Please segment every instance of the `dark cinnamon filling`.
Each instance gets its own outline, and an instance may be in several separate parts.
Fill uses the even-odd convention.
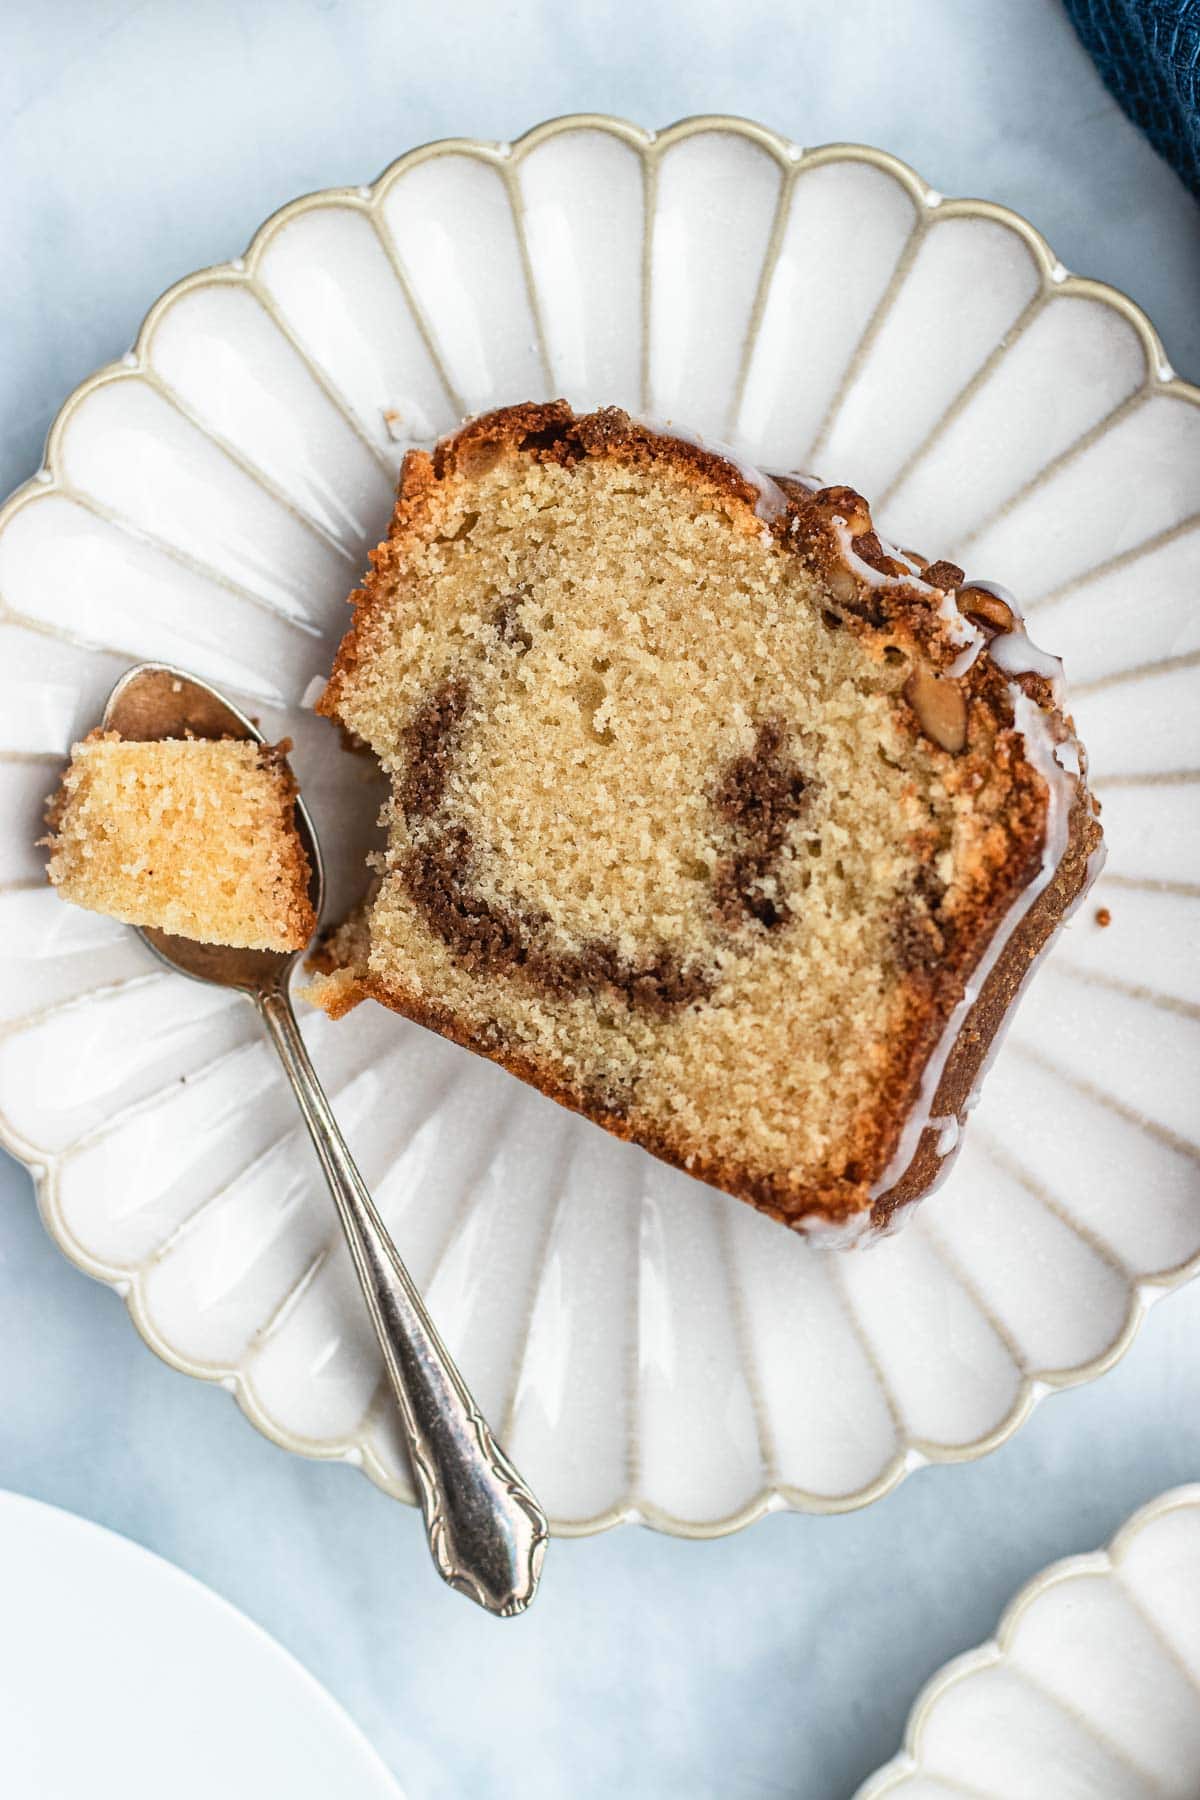
[[[771,720],[760,726],[753,751],[729,764],[713,797],[714,809],[730,828],[735,846],[733,853],[718,864],[714,881],[714,898],[724,923],[735,926],[743,914],[771,930],[783,925],[791,914],[786,902],[770,892],[790,825],[803,813],[810,787],[807,777],[784,755],[784,729],[779,721]]]
[[[501,641],[515,648],[521,655],[532,646],[532,636],[521,624],[519,610],[522,601],[528,597],[527,590],[519,590],[502,597],[492,615],[492,625]]]
[[[940,912],[946,893],[945,885],[931,865],[925,864],[916,876],[907,899],[898,909],[893,930],[893,945],[898,967],[904,974],[936,968],[952,950],[954,937],[953,924]]]
[[[401,734],[406,756],[405,772],[399,795],[401,804],[410,825],[428,819],[437,813],[443,800],[453,744],[467,707],[468,693],[466,683],[459,679],[451,679],[425,699]]]
[[[662,1015],[709,996],[716,982],[714,973],[697,965],[682,963],[671,950],[661,949],[636,962],[625,959],[613,944],[602,938],[588,939],[572,950],[548,940],[548,918],[535,911],[501,905],[481,895],[471,880],[477,851],[469,831],[460,824],[439,821],[423,842],[409,850],[399,869],[404,889],[432,929],[468,971],[489,975],[519,973],[546,993],[561,997],[583,989],[611,992],[633,1008]]]
[[[583,990],[611,995],[633,1009],[663,1016],[710,996],[719,981],[718,967],[685,960],[663,945],[631,960],[605,937],[588,938],[572,949],[553,940],[549,917],[535,908],[488,899],[474,882],[480,852],[467,826],[446,816],[443,807],[447,780],[470,697],[465,680],[453,676],[425,700],[401,735],[407,762],[398,795],[409,825],[419,835],[397,870],[405,892],[432,930],[467,971],[488,975],[517,973],[542,991],[560,998]],[[731,854],[718,863],[713,882],[717,915],[727,929],[752,921],[771,931],[790,918],[788,906],[769,890],[790,828],[811,795],[811,783],[784,752],[784,726],[774,719],[760,726],[753,751],[727,765],[711,799],[733,841]],[[512,642],[509,610],[503,606],[495,619],[498,634]]]

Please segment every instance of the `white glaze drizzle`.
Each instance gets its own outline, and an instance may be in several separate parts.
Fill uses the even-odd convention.
[[[931,1118],[928,1123],[930,1128],[938,1127],[939,1133],[935,1147],[936,1156],[943,1160],[957,1148],[961,1132],[958,1117],[952,1114],[941,1118]]]
[[[947,627],[952,642],[962,646],[958,657],[947,672],[951,677],[965,671],[958,666],[965,663],[966,669],[971,666],[986,645],[986,634],[959,610],[953,590],[943,590],[937,609],[938,616]]]
[[[1036,971],[1053,946],[1057,936],[1057,927],[1030,960],[1017,989],[988,1045],[986,1052],[975,1074],[972,1087],[962,1106],[963,1115],[970,1114],[977,1107],[988,1075],[1002,1047],[1018,1005]],[[1059,920],[1059,928],[1068,923],[1082,905],[1107,858],[1107,844],[1101,839],[1090,854],[1083,883]],[[934,1179],[920,1198],[925,1199],[944,1183],[965,1140],[961,1127],[955,1140],[945,1151],[942,1147],[947,1122],[940,1118],[932,1118],[927,1122],[930,1127],[942,1126],[935,1152],[942,1159]],[[914,1210],[913,1206],[905,1205],[896,1209],[883,1229],[875,1235],[880,1238],[892,1235]],[[1066,746],[1057,744],[1055,753],[1060,753]]]
[[[1016,629],[992,639],[987,652],[995,665],[1008,675],[1033,673],[1049,681],[1057,701],[1062,692],[1063,670],[1061,659],[1043,651],[1034,644],[1023,629]]]
[[[866,562],[855,550],[847,521],[835,514],[832,523],[846,567],[872,587],[899,586],[923,595],[938,596],[936,611],[952,642],[960,646],[960,652],[945,673],[952,679],[967,672],[987,644],[987,635],[958,609],[955,589],[940,589],[924,580],[915,561],[886,540],[879,538],[880,546],[891,559],[901,561],[911,573],[899,576],[886,574]]]
[[[756,516],[767,525],[774,523],[787,511],[789,503],[786,495],[774,480],[755,465],[743,459],[735,449],[725,443],[679,426],[672,421],[642,415],[635,421],[661,436],[674,438],[719,457],[731,464],[746,483],[756,491],[758,496],[755,506]]]
[[[1011,630],[993,637],[987,647],[991,660],[1004,673],[1011,676],[1030,673],[1049,681],[1056,704],[1061,700],[1063,691],[1063,668],[1061,659],[1040,649],[1028,636],[1023,616],[1011,592],[1000,584],[984,580],[968,579],[962,584],[963,589],[972,588],[990,594],[1007,607],[1013,616],[1014,624]],[[966,671],[955,666],[948,672],[952,675]]]
[[[804,1237],[807,1246],[819,1253],[843,1251],[871,1245],[878,1239],[891,1233],[891,1223],[882,1230],[872,1225],[870,1208],[866,1208],[841,1220],[834,1221],[820,1214],[806,1214],[795,1220],[793,1228]]]
[[[936,1118],[931,1110],[946,1063],[973,1006],[1014,931],[1058,869],[1069,839],[1069,816],[1082,766],[1077,739],[1055,744],[1042,710],[1013,682],[1009,683],[1015,725],[1024,739],[1027,758],[1048,785],[1048,808],[1040,873],[1021,892],[989,942],[922,1073],[917,1102],[905,1122],[896,1151],[870,1191],[872,1202],[892,1188],[910,1165],[926,1129],[939,1129],[935,1150],[941,1166],[927,1193],[940,1186],[962,1146],[962,1135],[957,1117]],[[937,614],[961,652],[945,672],[952,678],[964,675],[985,650],[1002,673],[1013,677],[1031,672],[1049,682],[1056,705],[1063,696],[1062,662],[1031,642],[1012,594],[998,584],[976,579],[961,584],[990,593],[1008,607],[1015,621],[1012,630],[991,637],[958,609],[958,589],[937,589],[918,575],[893,576],[876,569],[855,552],[847,520],[835,515],[832,523],[846,567],[871,587],[900,586],[938,597]],[[998,1049],[1029,975],[1027,971],[993,1038],[964,1111],[975,1105],[983,1078]],[[1103,843],[1089,860],[1085,881],[1070,910],[1078,905],[1104,862]],[[845,1230],[822,1236],[823,1243],[847,1245],[889,1232],[854,1236]],[[912,559],[880,537],[884,553],[915,571]],[[1040,959],[1041,951],[1030,963],[1030,972]],[[900,1208],[891,1227],[907,1210]]]
[[[831,521],[844,561],[849,570],[873,588],[899,587],[928,596],[938,596],[936,612],[953,642],[963,647],[961,655],[948,672],[952,675],[962,673],[975,659],[986,641],[985,635],[968,619],[961,614],[956,604],[954,590],[946,590],[933,586],[916,573],[912,560],[881,538],[879,544],[889,558],[901,561],[909,572],[902,575],[892,575],[877,569],[863,559],[854,549],[848,521],[835,514]]]
[[[987,645],[986,635],[976,628],[973,636],[946,670],[945,675],[952,680],[967,674]]]
[[[1061,767],[1074,777],[1082,777],[1084,770],[1078,739],[1070,738],[1057,746],[1057,755]]]
[[[914,576],[920,579],[922,575],[922,565],[918,560],[876,532],[881,546],[885,553],[894,560],[900,561],[910,572]]]
[[[933,1105],[948,1058],[987,980],[1021,921],[1054,877],[1066,850],[1070,833],[1070,813],[1076,791],[1076,781],[1058,756],[1063,747],[1055,744],[1044,711],[1015,684],[1010,684],[1015,726],[1024,740],[1026,758],[1047,785],[1048,799],[1041,868],[1012,903],[967,982],[964,993],[947,1020],[936,1047],[923,1070],[916,1103],[908,1115],[894,1153],[869,1192],[872,1202],[890,1191],[911,1164],[926,1128],[944,1122],[934,1118]],[[1028,970],[993,1039],[983,1067],[977,1074],[974,1088],[978,1089],[1028,980]],[[941,1154],[943,1163],[934,1186],[941,1183],[961,1142],[961,1136]],[[1087,880],[1073,904],[1077,906],[1100,865],[1094,854],[1088,865]],[[1030,970],[1041,959],[1031,959]]]
[[[1015,900],[988,944],[923,1071],[916,1104],[909,1113],[893,1156],[869,1192],[872,1202],[888,1192],[908,1169],[927,1129],[937,1129],[938,1172],[926,1194],[942,1184],[962,1146],[962,1134],[957,1117],[935,1118],[932,1108],[946,1063],[978,996],[1018,925],[1055,875],[1067,847],[1070,814],[1082,765],[1076,739],[1055,744],[1044,713],[1013,680],[1009,682],[1015,726],[1024,739],[1026,756],[1048,786],[1048,804],[1041,870]],[[1005,675],[1035,674],[1049,681],[1056,704],[1062,699],[1062,662],[1032,644],[1012,595],[997,583],[971,580],[961,585],[987,591],[1007,606],[1014,617],[1013,629],[991,637],[958,609],[958,589],[939,590],[916,574],[894,577],[874,568],[855,552],[847,520],[835,515],[832,523],[846,567],[871,587],[900,586],[938,597],[937,614],[961,652],[946,672],[951,678],[965,674],[984,651]],[[1029,975],[1053,939],[1052,933],[1024,976],[993,1037],[963,1111],[975,1105],[982,1081],[1001,1043]],[[843,1247],[889,1234],[909,1208],[894,1213],[887,1232],[853,1234],[846,1228],[821,1233],[821,1243]],[[1103,863],[1103,843],[1089,860],[1085,881],[1070,910],[1079,904]],[[913,569],[912,560],[880,537],[885,554]]]
[[[853,548],[853,540],[847,520],[836,513],[830,520],[846,566],[869,586],[876,589],[892,586],[899,586],[930,595],[940,592],[915,574],[893,575],[880,570],[864,560]],[[890,556],[894,553],[889,547],[884,552]]]

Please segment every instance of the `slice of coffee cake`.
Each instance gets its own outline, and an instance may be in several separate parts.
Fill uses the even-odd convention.
[[[646,428],[614,409],[577,418],[564,402],[514,407],[473,421],[432,453],[407,456],[389,538],[376,552],[320,708],[370,745],[392,781],[388,846],[370,909],[326,945],[313,995],[335,1016],[368,995],[484,1054],[610,1129],[797,1227],[878,1228],[936,1178],[992,1041],[1036,954],[1083,888],[1100,837],[1071,726],[1058,707],[1058,665],[1030,647],[1006,597],[882,544],[857,493],[759,475],[693,442]]]

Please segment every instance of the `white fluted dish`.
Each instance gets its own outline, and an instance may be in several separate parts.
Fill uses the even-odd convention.
[[[1126,1349],[1148,1305],[1200,1264],[1200,963],[1193,953],[1200,910],[1200,395],[1173,376],[1150,324],[1121,294],[1068,275],[1032,226],[995,205],[942,199],[893,157],[853,145],[804,152],[758,126],[727,119],[689,121],[658,135],[590,116],[543,125],[510,148],[451,141],[403,157],[372,186],[300,199],[264,224],[243,260],[187,278],[154,305],[131,353],[82,384],[54,422],[43,468],[0,512],[0,1128],[35,1173],[46,1226],[75,1263],[119,1289],[147,1342],[177,1367],[228,1386],[258,1428],[303,1454],[357,1461],[389,1493],[410,1494],[374,1347],[303,1135],[247,1006],[162,972],[127,929],[64,905],[44,886],[39,811],[70,742],[94,722],[115,676],[139,658],[175,660],[227,689],[272,738],[287,735],[333,871],[356,869],[378,796],[370,771],[305,704],[348,618],[342,602],[384,526],[402,449],[489,405],[563,393],[579,407],[614,401],[734,443],[768,468],[813,468],[867,492],[887,533],[1015,588],[1045,646],[1064,654],[1110,837],[1103,931],[1089,908],[1064,935],[1020,1010],[950,1181],[900,1236],[869,1253],[833,1258],[566,1113],[489,1065],[370,1006],[336,1026],[309,1012],[304,1031],[363,1171],[476,1394],[563,1533],[638,1519],[687,1536],[729,1531],[776,1507],[839,1511],[876,1499],[922,1461],[974,1458],[1010,1436],[1042,1393],[1097,1375]]]
[[[1055,1800],[1194,1800],[1200,1768],[1200,1484],[1169,1491],[1134,1514],[1106,1549],[1051,1565],[1026,1586],[1006,1610],[993,1639],[949,1663],[923,1690],[910,1714],[903,1750],[859,1789],[855,1800],[951,1800],[964,1794],[988,1800],[1040,1795]]]

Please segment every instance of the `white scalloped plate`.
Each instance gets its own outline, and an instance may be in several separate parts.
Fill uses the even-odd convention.
[[[1200,1484],[1166,1492],[1133,1515],[1106,1549],[1051,1565],[1025,1587],[1008,1607],[993,1639],[947,1664],[918,1696],[906,1728],[904,1749],[860,1788],[854,1800],[952,1800],[965,1795],[994,1800],[1194,1800],[1200,1781]]]
[[[370,187],[300,199],[265,224],[242,260],[186,279],[154,306],[131,353],[75,392],[52,428],[44,467],[0,512],[0,1121],[6,1142],[36,1170],[46,1225],[74,1262],[120,1289],[146,1340],[178,1368],[227,1384],[257,1426],[295,1451],[358,1462],[388,1492],[410,1495],[373,1346],[308,1148],[248,1006],[162,972],[124,928],[62,905],[43,883],[38,810],[67,750],[130,660],[170,658],[224,685],[273,737],[287,734],[332,863],[354,860],[376,798],[370,774],[301,703],[345,625],[344,597],[383,528],[404,440],[449,429],[466,410],[562,392],[579,406],[615,401],[735,442],[768,467],[815,467],[872,495],[886,531],[1016,588],[1046,646],[1065,654],[1109,829],[1106,932],[1087,910],[1064,936],[1020,1011],[950,1182],[899,1237],[868,1253],[833,1258],[569,1115],[488,1065],[372,1007],[337,1026],[308,1013],[304,1031],[365,1173],[477,1394],[563,1533],[634,1519],[691,1536],[731,1530],[778,1506],[836,1512],[876,1499],[922,1461],[974,1458],[1009,1436],[1045,1391],[1095,1376],[1123,1352],[1148,1304],[1200,1264],[1200,963],[1189,953],[1199,917],[1200,395],[1174,377],[1146,319],[1115,291],[1068,276],[1030,225],[985,202],[945,201],[893,157],[850,145],[804,153],[756,125],[695,120],[658,135],[590,116],[540,127],[510,149],[457,141],[413,152]]]

